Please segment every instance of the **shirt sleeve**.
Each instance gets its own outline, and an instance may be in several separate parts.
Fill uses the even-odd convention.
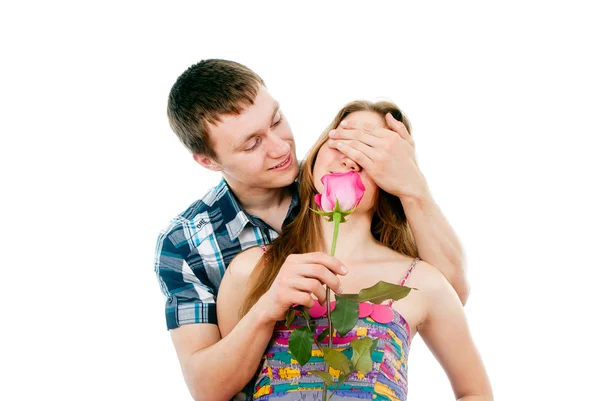
[[[215,289],[210,282],[202,282],[190,267],[188,261],[192,252],[189,241],[184,238],[182,225],[174,225],[168,230],[160,234],[157,241],[155,253],[155,272],[162,291],[166,298],[165,311],[167,328],[170,330],[186,324],[202,323],[217,324]],[[200,269],[204,268],[199,263],[196,255],[194,269]]]

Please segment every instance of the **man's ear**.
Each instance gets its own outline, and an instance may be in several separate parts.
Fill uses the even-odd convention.
[[[223,169],[221,165],[214,160],[202,154],[193,154],[193,159],[204,168],[214,171],[222,171]]]

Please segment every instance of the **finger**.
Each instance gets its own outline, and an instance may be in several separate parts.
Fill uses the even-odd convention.
[[[400,135],[402,139],[403,139],[410,143],[413,147],[415,146],[414,141],[403,123],[395,119],[390,113],[386,113],[386,121],[388,125],[392,130]]]
[[[307,292],[295,290],[289,293],[288,292],[288,297],[289,301],[285,302],[294,305],[302,305],[310,309],[315,305],[315,299]]]
[[[339,128],[331,131],[330,130],[329,137],[336,140],[340,139],[349,140],[358,140],[367,145],[372,147],[376,147],[380,142],[381,136],[374,135],[374,132],[368,132],[358,129],[345,129]]]
[[[289,281],[290,287],[303,292],[314,294],[321,304],[326,301],[326,291],[322,283],[318,279],[312,278],[300,277],[302,276],[296,276],[296,279]]]
[[[326,285],[330,288],[337,293],[342,293],[341,284],[339,279],[337,275],[323,265],[319,264],[298,264],[294,273],[304,278],[305,279],[309,278],[318,280],[322,285]]]
[[[377,158],[377,153],[375,149],[366,145],[361,142],[353,140],[352,141],[338,140],[330,140],[328,142],[328,146],[338,150],[358,164],[367,171],[370,171],[374,164],[374,162]]]
[[[377,127],[373,124],[368,122],[360,121],[356,122],[350,122],[346,120],[343,120],[339,125],[339,127],[343,128],[356,129],[360,129],[366,132],[370,132],[374,131]]]
[[[333,274],[346,275],[348,270],[343,266],[342,262],[338,259],[326,253],[322,252],[312,252],[308,253],[296,255],[298,258],[295,260],[299,263],[313,264],[317,264],[322,265],[330,270]]]

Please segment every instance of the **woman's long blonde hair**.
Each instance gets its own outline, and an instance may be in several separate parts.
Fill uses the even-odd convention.
[[[379,114],[383,119],[389,111],[396,120],[403,122],[410,135],[411,131],[410,122],[396,105],[388,101],[371,102],[365,101],[353,101],[342,108],[308,153],[306,158],[302,163],[299,178],[299,193],[301,209],[294,221],[283,228],[281,234],[269,247],[259,261],[250,278],[251,287],[240,312],[241,316],[245,315],[264,293],[270,288],[287,257],[292,254],[303,254],[322,250],[324,246],[324,241],[319,223],[320,216],[308,209],[318,209],[313,197],[318,193],[313,183],[313,166],[320,148],[328,139],[328,132],[337,127],[342,120],[351,113],[359,111],[370,111]],[[400,253],[413,257],[417,257],[417,249],[415,241],[409,227],[400,199],[380,189],[375,201],[375,213],[372,220],[371,229],[374,238],[386,246]]]

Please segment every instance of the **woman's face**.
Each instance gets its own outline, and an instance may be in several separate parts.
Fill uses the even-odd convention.
[[[330,147],[326,142],[320,148],[315,161],[313,169],[313,183],[318,191],[322,193],[324,189],[321,179],[324,175],[332,173],[343,173],[352,170],[358,173],[365,187],[365,193],[356,211],[369,211],[374,205],[374,199],[379,188],[367,173],[355,162],[336,149]],[[361,127],[368,124],[374,127],[384,127],[385,123],[383,119],[379,114],[369,111],[358,111],[352,113],[345,117],[342,121],[346,121],[353,127]]]

